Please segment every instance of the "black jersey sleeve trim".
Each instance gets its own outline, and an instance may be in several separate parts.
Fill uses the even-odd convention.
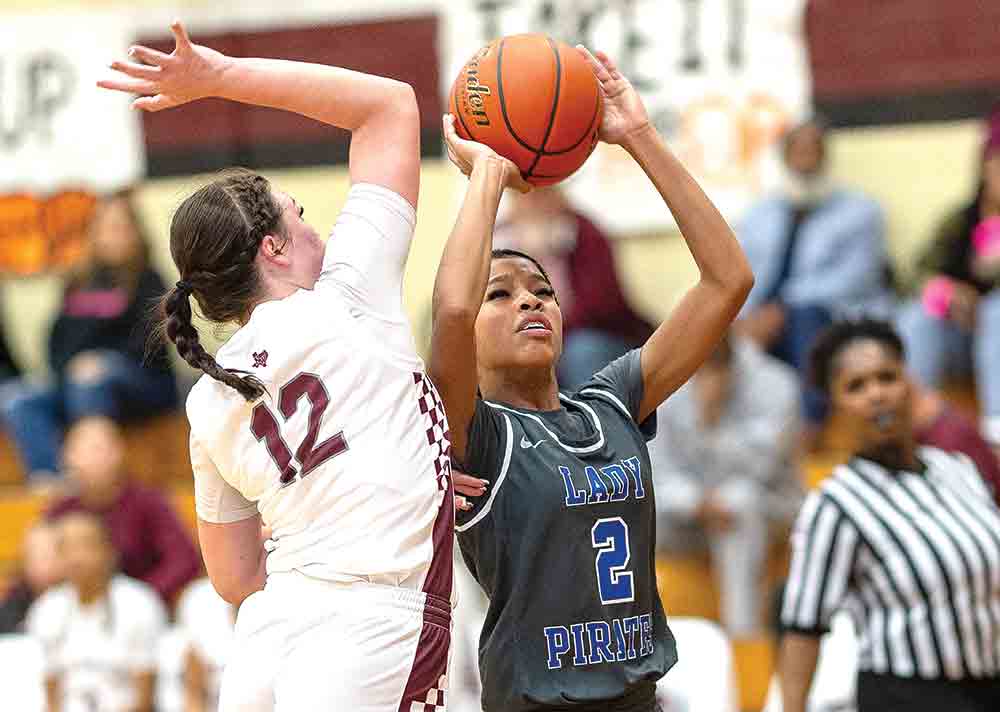
[[[590,387],[579,391],[579,395],[591,395],[601,397],[607,400],[617,407],[627,418],[634,420],[633,416],[630,412],[625,404],[615,395],[607,390]]]
[[[512,456],[513,442],[513,429],[510,417],[505,413],[501,413],[505,423],[505,448],[503,462],[497,480],[492,487],[488,498],[484,506],[474,517],[464,524],[455,527],[457,532],[463,532],[473,527],[487,515],[490,511],[494,500],[507,475]]]

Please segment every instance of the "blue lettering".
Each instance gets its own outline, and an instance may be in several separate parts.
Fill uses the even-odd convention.
[[[589,485],[590,493],[587,499],[588,504],[608,502],[610,494],[606,485],[595,468],[591,466],[586,466],[585,471]]]
[[[584,623],[571,624],[571,629],[573,637],[573,643],[574,653],[573,664],[577,666],[587,665],[587,658],[585,657],[584,642]]]
[[[622,627],[622,621],[619,619],[613,619],[612,625],[615,644],[617,651],[617,661],[621,662],[626,660],[628,656],[628,652]]]
[[[598,622],[589,622],[586,624],[590,645],[590,651],[589,660],[590,664],[597,664],[605,662],[615,662],[615,657],[610,648],[611,636],[610,625],[606,622],[600,621]]]
[[[645,656],[651,654],[654,650],[652,631],[651,613],[640,616],[641,632],[641,639],[640,656]]]
[[[601,472],[609,478],[613,484],[613,492],[609,501],[621,501],[627,499],[629,489],[628,484],[628,478],[622,466],[616,464],[612,464],[601,468]]]
[[[577,490],[572,480],[570,470],[563,466],[558,468],[562,477],[566,493],[565,503],[567,507],[579,506],[587,502],[586,493],[582,490]]]
[[[634,495],[636,499],[640,499],[644,498],[645,494],[641,473],[641,464],[638,457],[633,456],[627,460],[624,460],[623,463],[628,469],[632,480],[634,484]]]
[[[637,655],[634,643],[635,639],[635,633],[639,631],[639,616],[634,616],[623,619],[623,627],[627,642],[628,659],[636,659]]]
[[[561,669],[562,666],[561,657],[570,650],[569,632],[565,626],[549,626],[544,629],[548,654],[548,670]]]

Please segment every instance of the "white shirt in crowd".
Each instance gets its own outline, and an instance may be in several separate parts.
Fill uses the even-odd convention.
[[[210,701],[209,710],[217,706],[222,671],[232,647],[234,635],[235,610],[219,596],[206,577],[193,582],[185,589],[177,603],[177,626],[184,638],[206,669],[207,685]]]
[[[327,243],[322,272],[314,290],[300,290],[286,298],[262,303],[216,355],[221,366],[254,375],[262,381],[268,393],[252,405],[230,387],[204,375],[193,388],[187,402],[198,517],[207,522],[228,523],[260,514],[272,532],[267,563],[268,574],[296,570],[324,580],[349,581],[378,576],[380,582],[396,585],[427,568],[433,556],[432,528],[443,499],[447,464],[444,417],[415,348],[410,326],[402,305],[402,277],[415,224],[415,209],[400,195],[374,184],[355,184]],[[405,585],[419,589],[424,581],[410,580]]]
[[[29,610],[26,626],[27,633],[41,641],[44,652],[46,676],[59,676],[63,699],[62,712],[124,712],[132,709],[135,701],[134,674],[155,670],[157,644],[166,627],[166,612],[156,592],[146,584],[122,575],[115,575],[110,582],[107,595],[87,606],[81,605],[75,589],[70,584],[63,584],[44,593]]]

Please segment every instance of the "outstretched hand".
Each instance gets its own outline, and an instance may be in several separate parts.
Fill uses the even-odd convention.
[[[622,75],[613,61],[603,52],[592,53],[582,45],[577,45],[576,49],[587,59],[597,78],[603,98],[603,114],[598,136],[601,141],[611,144],[621,144],[632,134],[650,125],[649,116],[641,98],[629,80]]]
[[[447,113],[443,117],[443,131],[449,159],[464,175],[469,176],[476,162],[481,159],[493,157],[505,163],[505,188],[512,188],[526,194],[534,187],[525,181],[514,163],[498,154],[488,145],[460,138],[454,128],[455,117]]]
[[[230,59],[219,52],[191,42],[184,27],[178,20],[170,26],[175,40],[175,48],[169,55],[150,48],[138,45],[131,47],[128,53],[133,62],[116,60],[109,66],[120,74],[111,79],[101,80],[96,84],[101,88],[139,95],[132,103],[133,108],[151,111],[159,111],[213,95],[221,75]]]

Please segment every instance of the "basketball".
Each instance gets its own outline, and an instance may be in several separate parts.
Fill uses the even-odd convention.
[[[464,66],[453,84],[449,98],[449,111],[456,117],[455,128],[460,137],[483,143],[513,162],[527,181],[536,186],[552,185],[570,176],[586,161],[595,148],[601,119],[602,98],[597,80],[589,63],[576,49],[541,34],[521,34],[500,38],[478,51]]]

